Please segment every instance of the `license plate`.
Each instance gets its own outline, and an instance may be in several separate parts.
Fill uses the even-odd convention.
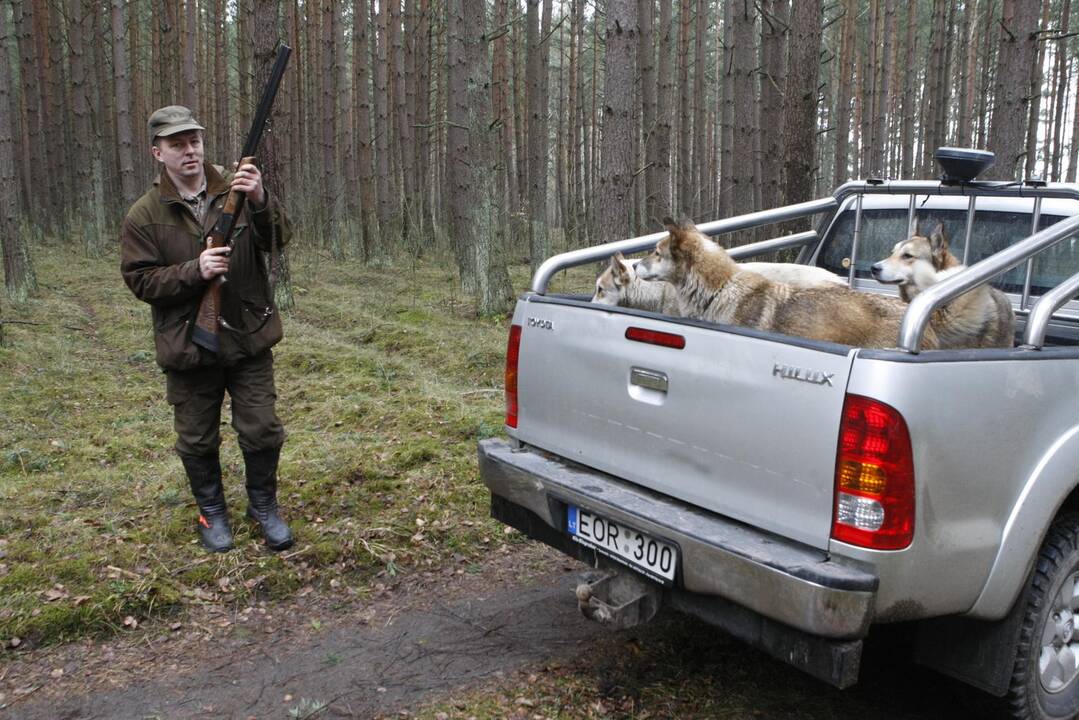
[[[677,561],[677,552],[674,546],[619,523],[593,514],[576,506],[569,506],[567,514],[567,529],[574,541],[592,548],[613,559],[668,585],[672,584],[675,576]]]

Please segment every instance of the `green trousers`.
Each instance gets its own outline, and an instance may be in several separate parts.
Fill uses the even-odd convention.
[[[284,429],[275,411],[276,392],[274,383],[272,351],[268,350],[260,355],[245,359],[230,367],[212,366],[183,371],[166,371],[167,400],[174,407],[174,426],[178,437],[174,448],[182,455],[206,456],[217,453],[220,443],[221,410],[225,393],[230,397],[232,409],[232,425],[239,437],[239,444],[244,451],[254,452],[282,446],[285,438]]]

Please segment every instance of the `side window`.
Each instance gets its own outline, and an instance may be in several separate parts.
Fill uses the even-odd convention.
[[[862,236],[856,261],[856,278],[870,279],[870,265],[890,255],[895,244],[908,235],[908,211],[904,208],[868,209],[863,211]],[[978,210],[975,216],[968,264],[973,264],[1032,234],[1030,213]],[[1079,237],[1065,240],[1035,258],[1032,282],[1032,294],[1038,295],[1079,271]],[[844,277],[848,275],[855,216],[851,207],[837,219],[818,260],[819,265]],[[919,230],[928,236],[939,222],[943,223],[952,253],[963,260],[967,214],[964,209],[918,211]],[[1022,293],[1027,267],[1023,264],[998,277],[992,284],[1007,292]],[[1056,215],[1042,215],[1038,229],[1043,229],[1064,218]]]

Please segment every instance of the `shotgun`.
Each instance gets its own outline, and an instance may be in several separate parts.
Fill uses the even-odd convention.
[[[226,281],[224,274],[212,280],[203,295],[192,331],[192,341],[197,345],[211,352],[218,353],[219,343],[218,334],[220,329],[236,331],[221,314],[221,290]],[[256,162],[254,156],[266,124],[291,51],[288,45],[280,45],[275,62],[257,108],[256,113],[241,154],[240,165]],[[238,218],[243,211],[247,195],[241,191],[230,190],[221,214],[215,223],[208,238],[207,247],[212,248],[230,246],[232,234]],[[267,307],[267,316],[272,310]]]

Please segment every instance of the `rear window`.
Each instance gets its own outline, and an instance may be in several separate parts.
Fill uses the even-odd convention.
[[[856,278],[871,279],[870,266],[890,255],[896,243],[907,236],[908,212],[907,208],[863,209],[862,234],[856,261]],[[977,210],[975,215],[970,254],[966,264],[973,264],[1030,235],[1032,216],[1028,213]],[[1035,258],[1031,293],[1038,296],[1079,271],[1079,237],[1074,236],[1041,253]],[[842,213],[835,222],[831,236],[824,246],[818,259],[819,265],[844,277],[848,275],[854,227],[855,212],[851,209]],[[919,211],[920,230],[927,235],[939,222],[943,222],[952,253],[963,260],[967,214],[966,209]],[[996,279],[992,284],[1005,292],[1022,293],[1026,270],[1025,262]],[[1064,216],[1044,214],[1040,217],[1039,231],[1061,220]]]

